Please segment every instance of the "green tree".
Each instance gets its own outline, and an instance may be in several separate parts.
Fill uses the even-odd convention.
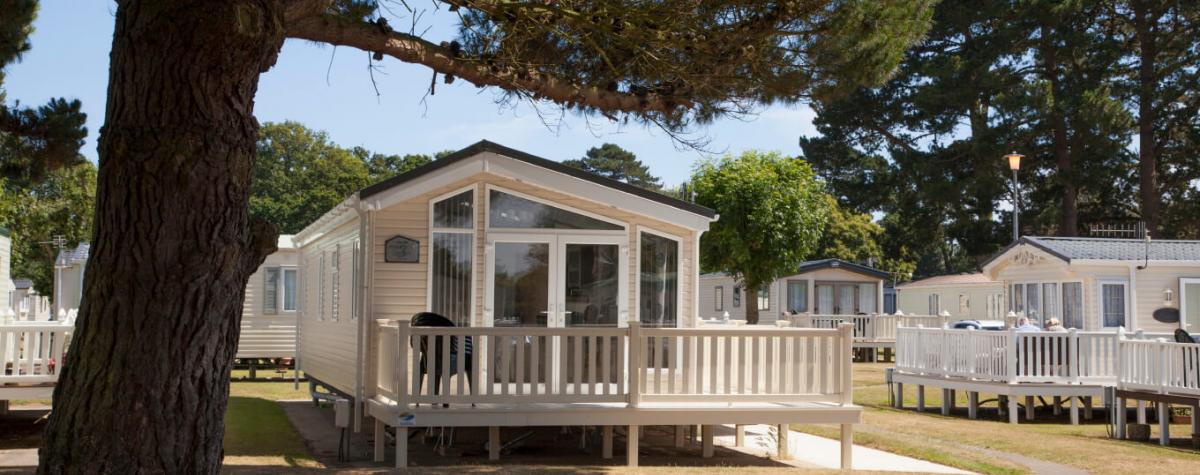
[[[563,164],[590,172],[605,177],[643,188],[657,191],[662,189],[661,179],[651,174],[648,167],[636,158],[635,154],[611,143],[606,143],[598,147],[590,148],[582,159],[564,160]]]
[[[428,67],[446,83],[457,80],[500,92],[507,99],[556,104],[570,111],[659,126],[675,136],[721,117],[754,111],[760,103],[795,102],[883,81],[927,27],[932,0],[763,2],[627,1],[510,2],[443,0],[434,4],[460,22],[456,38],[434,39],[390,28],[376,0],[205,1],[189,0],[130,0],[117,3],[105,120],[98,147],[100,168],[96,228],[77,331],[58,382],[39,457],[40,472],[125,472],[216,473],[221,465],[223,420],[246,280],[275,248],[277,230],[264,220],[251,219],[249,208],[258,129],[253,110],[260,75],[274,65],[287,38],[352,48]],[[414,12],[404,23],[416,23],[423,12]]]
[[[281,123],[267,123],[261,129],[249,204],[251,213],[273,224],[283,233],[296,233],[344,200],[352,193],[371,183],[367,164],[354,154],[330,142],[325,132],[312,130],[298,123],[289,121]]]
[[[86,160],[78,153],[87,134],[86,116],[81,110],[81,103],[77,100],[70,101],[60,98],[51,99],[47,104],[34,108],[21,107],[19,103],[9,107],[4,89],[4,68],[19,58],[32,47],[28,40],[33,31],[32,23],[36,17],[38,2],[34,0],[0,1],[0,175],[7,178],[7,187],[26,187],[41,181],[53,170],[80,164]]]
[[[905,252],[885,252],[886,232],[883,226],[875,222],[870,214],[857,212],[840,206],[832,196],[826,195],[827,208],[829,212],[827,223],[824,229],[816,251],[812,256],[822,258],[836,258],[852,262],[868,263],[877,268],[896,274],[905,275],[915,270],[915,264]]]
[[[40,182],[29,187],[8,189],[0,192],[3,203],[0,207],[0,226],[9,228],[12,233],[12,247],[11,276],[32,279],[35,288],[41,295],[53,296],[53,271],[58,249],[47,242],[57,236],[62,235],[72,247],[91,238],[97,178],[97,168],[89,162],[85,161],[80,164],[53,170]]]
[[[746,152],[741,155],[706,161],[699,164],[691,179],[697,203],[715,209],[721,217],[702,238],[701,249],[702,267],[707,271],[718,271],[730,274],[745,291],[744,299],[748,323],[755,324],[758,320],[757,291],[782,276],[793,272],[816,250],[829,213],[823,186],[808,163],[802,160],[784,157],[777,153]]]
[[[428,163],[434,160],[429,155],[419,154],[410,154],[400,155],[375,153],[360,147],[354,147],[350,151],[353,155],[361,160],[367,167],[370,183],[376,183],[401,174]],[[438,152],[438,159],[448,152]]]

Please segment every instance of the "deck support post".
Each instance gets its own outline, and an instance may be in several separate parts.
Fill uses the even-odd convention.
[[[1017,398],[1013,396],[1009,396],[1007,399],[1009,422],[1012,424],[1019,424],[1019,404]]]
[[[607,425],[602,428],[602,458],[606,460],[613,458],[613,426]]]
[[[6,400],[2,400],[4,401],[0,401],[0,415],[7,415],[10,411],[10,401]]]
[[[955,391],[951,389],[945,388],[942,391],[942,399],[941,412],[943,416],[949,416],[953,410],[954,406]]]
[[[714,452],[714,448],[713,444],[714,434],[713,435],[714,425],[702,425],[702,458],[711,458]]]
[[[904,409],[904,387],[903,383],[895,383],[895,391],[894,404],[897,409]]]
[[[1193,438],[1200,435],[1200,403],[1191,408],[1191,431]]]
[[[1126,437],[1127,415],[1126,405],[1127,400],[1123,398],[1117,397],[1114,402],[1113,409],[1114,413],[1113,416],[1116,422],[1116,438],[1123,441]]]
[[[1083,404],[1084,410],[1083,415],[1084,419],[1089,420],[1093,420],[1093,399],[1090,395],[1083,398]]]
[[[925,408],[925,389],[924,385],[918,385],[917,390],[917,412],[924,412]]]
[[[627,426],[627,433],[626,437],[627,445],[626,451],[627,457],[627,466],[632,467],[638,467],[638,449],[639,443],[638,430],[639,426],[633,425]]]
[[[968,417],[973,420],[978,418],[979,401],[978,397],[979,393],[976,391],[968,391]]]
[[[1160,445],[1167,446],[1170,444],[1169,426],[1170,416],[1170,405],[1165,402],[1159,402],[1157,405],[1157,409],[1159,428],[1159,439]]]
[[[1136,400],[1136,418],[1138,424],[1147,424],[1147,420],[1146,407],[1145,402],[1141,400]]]
[[[1060,416],[1062,413],[1062,396],[1054,396],[1053,401],[1053,412],[1052,412],[1054,416]]]
[[[684,447],[687,434],[687,426],[676,425],[674,428],[674,439],[675,447],[679,448]]]
[[[386,426],[382,420],[375,419],[374,430],[374,448],[374,462],[384,462],[386,457],[385,452]]]
[[[840,468],[845,471],[852,470],[853,435],[853,424],[841,424],[841,459]]]
[[[396,427],[395,432],[396,446],[395,451],[396,455],[395,462],[395,468],[400,469],[407,468],[408,462],[408,427]]]
[[[781,424],[777,426],[778,439],[777,448],[777,460],[787,460],[791,458],[790,449],[790,442],[789,438],[790,430],[788,424]]]
[[[1033,396],[1025,396],[1025,404],[1026,420],[1031,421],[1035,419],[1035,401]]]
[[[745,425],[739,424],[735,426],[735,447],[745,447]]]
[[[495,461],[500,459],[500,427],[496,426],[489,426],[489,440],[488,444],[489,452],[489,460]]]
[[[1069,397],[1070,405],[1070,419],[1072,425],[1079,425],[1079,397],[1073,396]]]

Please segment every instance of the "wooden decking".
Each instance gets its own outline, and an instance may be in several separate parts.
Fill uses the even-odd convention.
[[[843,431],[843,461],[848,467],[853,424],[860,422],[861,408],[851,403],[851,325],[830,329],[724,327],[695,329],[643,328],[634,322],[627,328],[444,328],[412,327],[402,321],[382,323],[377,330],[376,394],[367,404],[367,413],[375,419],[378,434],[390,427],[397,429],[397,467],[407,464],[407,430],[412,427],[490,427],[495,435],[502,426],[595,426],[604,428],[605,456],[611,456],[612,427],[623,426],[628,428],[629,465],[637,466],[637,433],[640,426],[705,426],[706,446],[710,446],[713,425],[818,423],[841,424]],[[377,459],[382,460],[384,447],[377,445]],[[420,369],[424,355],[427,373]],[[453,363],[438,366],[436,360]]]

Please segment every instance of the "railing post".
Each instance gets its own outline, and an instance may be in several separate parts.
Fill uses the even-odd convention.
[[[1116,383],[1115,384],[1117,388],[1121,388],[1122,377],[1124,369],[1123,364],[1123,354],[1122,343],[1126,337],[1124,327],[1120,325],[1115,333],[1114,360],[1114,375],[1116,379]]]
[[[1009,328],[1008,333],[1006,353],[1007,381],[1010,384],[1016,383],[1017,375],[1017,352],[1018,336],[1015,328]]]
[[[1155,341],[1158,355],[1156,359],[1159,363],[1156,381],[1158,386],[1158,390],[1161,395],[1167,393],[1168,366],[1170,363],[1168,360],[1166,350],[1167,349],[1166,340],[1158,337]],[[1158,418],[1169,417],[1169,415],[1158,414]]]
[[[398,406],[402,408],[407,407],[409,399],[408,369],[410,365],[408,360],[409,356],[409,344],[411,340],[411,333],[410,320],[397,320],[398,332],[398,336],[396,344],[396,362],[393,373],[394,380],[393,387]]]
[[[1080,364],[1078,355],[1079,341],[1079,336],[1075,327],[1068,330],[1068,338],[1066,356],[1067,359],[1066,364],[1068,373],[1067,376],[1073,384],[1079,384],[1081,379],[1080,370]]]
[[[841,389],[841,405],[849,405],[853,403],[853,351],[852,346],[854,325],[849,323],[843,323],[839,325],[839,331],[841,335],[842,386]]]
[[[641,323],[637,321],[630,321],[628,324],[629,352],[627,377],[629,378],[628,385],[629,390],[628,399],[628,403],[630,407],[638,407],[640,403],[641,392],[640,383],[644,371],[642,367],[642,353],[643,347],[641,337]]]

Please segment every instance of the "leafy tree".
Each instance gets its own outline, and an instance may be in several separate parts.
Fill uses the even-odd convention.
[[[72,247],[91,238],[97,178],[97,168],[88,161],[79,164],[51,171],[40,183],[24,188],[12,188],[0,192],[3,203],[0,207],[0,226],[9,228],[12,233],[12,249],[11,272],[12,276],[31,279],[39,294],[53,296],[53,271],[58,249],[47,242],[57,236],[62,235]]]
[[[902,252],[889,253],[885,251],[886,232],[883,226],[875,222],[870,214],[857,212],[841,207],[832,195],[826,195],[826,206],[829,211],[828,220],[820,239],[817,250],[812,256],[822,258],[836,258],[852,262],[868,263],[877,268],[896,274],[907,275],[915,270],[915,262],[906,259],[910,256]]]
[[[261,128],[249,205],[251,213],[272,223],[283,233],[296,233],[341,202],[352,193],[370,184],[368,165],[352,153],[330,142],[324,132],[311,130],[301,124],[291,121],[277,124],[267,123]]]
[[[691,179],[696,195],[696,202],[716,210],[721,217],[701,239],[702,267],[707,271],[719,271],[731,275],[745,291],[747,323],[755,324],[758,320],[757,291],[782,276],[792,273],[817,249],[829,212],[823,186],[808,163],[802,160],[784,157],[777,153],[746,152],[737,157],[731,156],[703,162],[697,167]]]
[[[361,147],[354,147],[350,151],[353,155],[361,160],[367,167],[370,183],[376,183],[406,172],[425,164],[429,163],[433,160],[430,156],[421,154],[410,154],[402,155],[373,153]],[[440,156],[447,152],[439,152]]]
[[[33,31],[32,23],[36,17],[38,3],[33,0],[0,1],[0,176],[7,178],[6,185],[10,187],[26,187],[43,180],[50,171],[79,164],[86,160],[78,153],[88,132],[85,127],[86,116],[81,110],[81,103],[77,100],[70,101],[60,98],[51,99],[47,104],[34,108],[21,107],[19,103],[8,107],[4,88],[4,68],[19,58],[32,47],[28,40]]]
[[[456,37],[438,41],[388,27],[375,0],[226,1],[222,2],[130,0],[117,4],[107,110],[99,144],[100,168],[93,254],[89,260],[78,328],[58,382],[40,456],[40,471],[215,473],[220,468],[229,371],[236,349],[246,280],[275,248],[277,230],[264,220],[252,220],[248,208],[258,132],[253,106],[260,75],[273,66],[286,38],[354,48],[431,68],[446,84],[457,80],[497,90],[503,98],[559,105],[572,111],[660,126],[675,136],[720,117],[753,111],[758,104],[799,101],[879,82],[891,74],[903,51],[927,29],[931,0],[762,2],[626,1],[513,2],[441,0],[461,23]],[[403,20],[415,23],[423,11]]]
[[[563,164],[580,169],[602,176],[643,188],[656,191],[663,189],[660,178],[652,175],[646,165],[636,158],[634,154],[612,143],[606,143],[598,147],[590,148],[581,159],[563,161]]]

